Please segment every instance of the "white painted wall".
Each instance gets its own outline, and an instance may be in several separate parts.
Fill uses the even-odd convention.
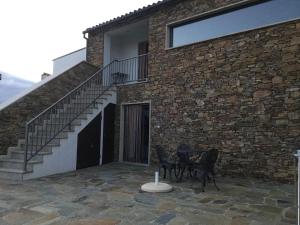
[[[100,108],[94,110],[92,114],[88,114],[88,120],[82,120],[81,126],[76,126],[75,131],[68,134],[68,139],[61,139],[60,146],[52,148],[52,154],[44,156],[43,163],[33,164],[33,172],[24,175],[24,180],[32,179],[46,176],[56,174],[68,172],[76,170],[77,158],[77,141],[78,135],[97,115],[101,112],[103,112],[105,107],[110,103],[116,104],[116,90],[112,90],[107,92],[112,95],[106,98],[108,99],[104,101]],[[103,141],[103,132],[101,132],[101,144]],[[102,144],[99,150],[102,157]],[[100,164],[102,161],[100,158]],[[101,124],[103,125],[103,121]]]
[[[141,42],[146,41],[148,38],[148,34],[144,32],[141,30],[136,30],[136,31],[124,34],[119,36],[115,36],[111,37],[111,44],[110,59],[111,61],[116,59],[120,60],[124,59],[138,56],[138,43]]]
[[[111,61],[110,50],[111,52],[111,36],[107,33],[105,33],[104,36],[104,54],[103,52],[104,56],[104,63],[103,61],[104,65],[105,65],[109,64]]]
[[[83,48],[65,55],[57,58],[53,60],[53,75],[57,75],[62,73],[67,70],[79,63],[86,60],[86,48]]]
[[[108,64],[114,60],[121,60],[139,56],[138,55],[138,46],[139,42],[142,42],[148,40],[148,22],[145,20],[137,23],[128,25],[108,32],[104,34],[104,65]],[[110,73],[115,72],[119,72],[124,73],[129,75],[131,80],[137,79],[138,73],[138,60],[131,60],[131,67],[129,68],[119,67],[121,68],[113,68],[119,71],[109,71]]]

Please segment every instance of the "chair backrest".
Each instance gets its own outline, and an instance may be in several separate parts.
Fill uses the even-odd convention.
[[[162,147],[163,146],[157,145],[155,147],[158,158],[160,163],[168,162],[167,161],[167,155],[165,151]]]
[[[181,152],[179,151],[186,152],[191,151],[191,147],[188,145],[183,143],[179,145],[177,149],[177,152]]]
[[[190,146],[189,146],[185,144],[180,144],[177,149],[177,155],[179,158],[180,162],[186,162],[186,163],[190,161],[190,154],[191,150]]]
[[[207,152],[208,154],[207,158],[208,166],[211,168],[209,169],[213,169],[218,158],[218,155],[219,153],[217,149],[211,149]]]
[[[208,168],[209,162],[209,153],[207,151],[203,151],[205,152],[202,152],[200,159],[198,163],[206,168],[207,166]]]

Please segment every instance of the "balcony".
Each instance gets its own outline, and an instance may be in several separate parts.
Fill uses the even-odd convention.
[[[130,84],[147,81],[148,75],[148,42],[149,30],[148,26],[149,20],[143,20],[136,23],[129,24],[109,31],[104,34],[104,49],[103,54],[104,66],[110,65],[105,72],[105,76],[109,81],[119,85]]]
[[[123,85],[139,83],[148,81],[148,54],[143,54],[145,55],[140,55],[136,57],[133,57],[121,60],[115,60],[107,66],[105,68],[103,71],[103,83],[107,85],[112,83],[116,85]]]

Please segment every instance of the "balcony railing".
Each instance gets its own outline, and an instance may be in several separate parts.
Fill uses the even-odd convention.
[[[104,75],[105,79],[105,83],[107,79],[108,81],[112,80],[115,84],[127,84],[139,82],[147,81],[148,77],[148,54],[143,54],[145,55],[139,55],[139,56],[121,60],[117,60],[113,61],[110,67],[110,70],[105,72],[107,73]]]

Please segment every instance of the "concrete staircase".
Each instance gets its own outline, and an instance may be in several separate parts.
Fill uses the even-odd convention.
[[[26,146],[25,139],[20,139],[17,146],[8,148],[7,155],[0,156],[0,179],[23,180],[41,177],[54,174],[76,170],[77,142],[78,133],[92,121],[99,113],[103,112],[106,106],[111,103],[116,103],[116,88],[113,86],[104,92],[88,107],[70,124],[55,136],[53,140],[43,147],[41,151],[30,160],[28,162],[26,171],[24,171],[24,158]],[[99,96],[100,85],[95,84],[70,101],[63,105],[62,109],[54,111],[51,113],[49,118],[42,121],[40,125],[36,125],[34,131],[42,135],[46,133],[51,135],[51,130],[46,132],[46,129],[51,129],[47,124],[50,120],[52,124],[59,123],[72,113],[75,113],[78,108],[78,105],[82,104],[82,98],[88,96]],[[41,141],[42,137],[40,137],[35,134],[30,136],[30,143],[38,145]]]

